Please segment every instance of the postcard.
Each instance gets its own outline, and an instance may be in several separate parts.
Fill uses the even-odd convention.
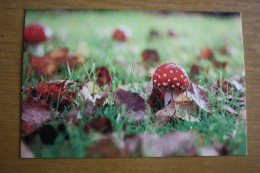
[[[218,12],[198,12],[147,10],[46,10],[27,9],[25,13],[25,17],[23,41],[23,53],[21,99],[20,158],[86,158],[107,157],[111,158],[124,157],[158,157],[247,155],[247,142],[245,80],[245,68],[241,18],[240,13]]]

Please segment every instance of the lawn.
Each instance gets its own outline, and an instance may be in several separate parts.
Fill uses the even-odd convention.
[[[83,58],[84,62],[72,67],[68,62],[57,65],[52,75],[41,73],[31,66],[30,54],[34,49],[25,43],[23,57],[22,93],[22,105],[23,109],[21,125],[21,137],[23,142],[31,151],[35,157],[44,158],[113,157],[135,157],[209,155],[243,155],[247,153],[246,140],[245,95],[244,68],[244,57],[240,16],[236,15],[227,17],[219,17],[197,13],[170,13],[137,11],[103,10],[55,11],[41,10],[27,10],[25,17],[25,26],[35,22],[44,24],[52,29],[52,38],[43,43],[45,53],[62,48],[66,48],[70,57],[78,55]],[[151,89],[151,75],[157,66],[167,62],[173,62],[182,66],[187,73],[191,82],[202,87],[201,91],[205,92],[206,102],[209,111],[195,99],[203,99],[201,95],[196,95],[193,101],[188,101],[194,109],[187,109],[189,113],[179,112],[180,116],[173,115],[164,123],[160,123],[158,112],[163,109],[171,110],[168,105],[157,106],[157,101],[161,103],[154,90]],[[57,80],[65,80],[71,82],[63,93],[63,82],[58,83],[58,97],[54,99],[52,93],[39,93],[38,88],[46,86],[40,86],[41,82],[51,82]],[[118,28],[127,28],[129,34],[126,41],[120,41],[113,39],[112,34]],[[143,50],[156,50],[160,61],[152,62],[146,62],[142,56]],[[101,76],[109,74],[111,82],[100,85],[98,81],[100,77],[97,70],[101,70]],[[81,91],[85,86],[91,95],[85,100],[78,96],[72,95]],[[134,111],[128,117],[127,112],[130,106],[135,107],[145,106],[142,112]],[[44,118],[38,123],[28,117],[29,113],[33,117],[49,114]],[[203,50],[215,54],[203,58]],[[97,107],[98,97],[105,99]],[[60,52],[54,52],[54,58]],[[156,95],[155,99],[151,99],[151,95]],[[172,145],[178,148],[167,147]],[[28,118],[23,118],[24,114]]]

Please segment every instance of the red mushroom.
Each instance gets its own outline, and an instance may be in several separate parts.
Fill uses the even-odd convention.
[[[185,91],[189,87],[190,83],[189,79],[185,71],[181,66],[174,63],[165,63],[157,67],[152,77],[154,87],[166,92],[165,93],[164,100],[164,104],[166,105],[173,100],[181,93]]]
[[[42,56],[44,53],[44,48],[42,44],[41,43],[47,40],[51,37],[52,33],[52,30],[48,27],[44,25],[36,23],[32,23],[25,27],[24,34],[24,41],[28,44],[32,46],[34,53],[34,54],[38,56]]]
[[[131,34],[131,33],[130,29],[124,26],[122,26],[118,28],[114,31],[112,36],[114,40],[120,41],[122,42],[126,41]]]

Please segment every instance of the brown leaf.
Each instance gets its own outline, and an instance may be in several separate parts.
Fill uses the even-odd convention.
[[[50,77],[52,77],[54,73],[62,64],[66,64],[68,62],[71,68],[76,66],[78,64],[83,64],[84,62],[84,58],[81,56],[75,53],[72,57],[69,56],[69,52],[67,48],[55,48],[50,51],[43,56],[41,57],[35,56],[31,54],[29,56],[31,67],[37,74],[45,74],[49,76]]]
[[[168,123],[170,119],[174,118],[175,117],[176,109],[175,111],[175,106],[174,102],[171,102],[171,103],[162,109],[156,112],[155,114],[156,120],[158,124],[158,125],[162,126]]]
[[[54,73],[56,69],[56,65],[55,65],[50,61],[48,59],[35,56],[31,54],[30,53],[29,57],[32,70],[33,70],[38,74],[45,74],[51,77]]]
[[[83,56],[79,54],[75,53],[74,54],[73,56],[69,58],[68,63],[69,61],[69,66],[72,68],[76,67],[78,65],[83,65],[85,62],[85,60]]]
[[[175,102],[175,111],[176,109],[175,117],[186,121],[193,122],[198,122],[200,118],[201,117],[195,117],[191,115],[195,113],[193,112],[198,112],[198,106],[194,101],[189,99],[188,97],[183,94],[181,94],[174,100]]]
[[[190,99],[195,101],[195,102],[199,107],[207,112],[211,112],[209,108],[209,102],[207,92],[204,88],[197,84],[191,83],[187,91],[187,95]]]
[[[147,118],[147,116],[145,112],[146,111],[146,107],[145,100],[138,94],[128,90],[118,89],[117,89],[114,94],[114,102],[117,108],[119,108],[123,106],[125,106],[126,110],[126,117],[129,118],[133,117],[134,119],[138,121]]]

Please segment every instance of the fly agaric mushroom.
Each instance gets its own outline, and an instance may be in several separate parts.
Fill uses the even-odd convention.
[[[162,91],[165,91],[164,100],[164,104],[166,105],[177,97],[178,95],[179,94],[183,92],[189,87],[190,83],[189,79],[183,67],[174,63],[165,63],[157,67],[152,77],[153,85],[156,89],[157,88]]]
[[[123,42],[127,40],[127,39],[131,34],[131,30],[128,28],[124,26],[122,26],[118,28],[114,31],[112,36],[114,40],[120,41]]]
[[[31,45],[32,48],[34,52],[33,53],[37,56],[43,56],[44,54],[44,48],[42,44],[41,43],[49,39],[51,39],[50,38],[52,34],[52,30],[48,27],[44,25],[36,23],[32,23],[25,27],[24,34],[24,39],[27,44]]]

